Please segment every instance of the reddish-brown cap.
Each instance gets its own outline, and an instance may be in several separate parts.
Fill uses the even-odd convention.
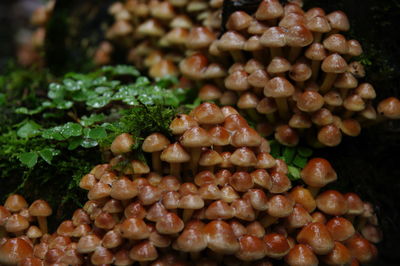
[[[125,238],[137,240],[142,239],[147,239],[150,233],[148,228],[144,221],[141,219],[133,218],[129,218],[124,221],[124,222],[120,224],[120,229],[121,235]]]
[[[275,259],[279,259],[286,255],[290,251],[290,247],[286,237],[284,235],[275,233],[269,233],[271,234],[267,234],[263,237],[263,241],[265,245],[265,251],[267,256]]]
[[[280,27],[270,27],[269,29],[264,32],[260,39],[261,44],[267,47],[274,47],[272,48],[279,47],[284,47],[286,44],[286,31],[284,28]]]
[[[30,257],[32,257],[33,253],[33,249],[31,245],[27,242],[24,240],[20,238],[11,238],[7,240],[0,246],[0,262],[1,264],[10,265],[15,265],[17,264],[24,259]]]
[[[264,114],[269,114],[275,112],[277,109],[276,103],[273,99],[273,98],[264,97],[258,104],[256,109],[257,109],[258,112]]]
[[[138,194],[138,189],[128,178],[124,177],[123,177],[118,180],[113,182],[112,185],[110,193],[111,197],[115,199],[121,200],[125,200],[130,199],[134,197]]]
[[[309,190],[303,187],[299,186],[297,186],[290,191],[288,196],[296,202],[296,203],[301,205],[310,213],[314,211],[316,207],[316,203],[314,198]]]
[[[129,253],[129,256],[132,260],[137,261],[151,261],[155,260],[158,256],[158,253],[156,248],[150,241],[146,240],[145,240],[133,246]]]
[[[286,218],[286,225],[290,228],[300,228],[306,225],[311,222],[312,222],[312,218],[311,216],[306,209],[299,204],[296,204],[294,208],[292,213]]]
[[[200,53],[196,53],[186,58],[179,63],[179,68],[182,74],[187,77],[192,79],[199,80],[203,78],[204,72],[208,64],[208,59],[202,54]]]
[[[218,124],[223,122],[224,120],[224,116],[221,110],[217,105],[213,103],[205,102],[195,108],[192,113],[193,117],[200,123],[198,124]]]
[[[257,95],[251,92],[246,92],[242,94],[241,95],[237,103],[238,108],[243,109],[254,109],[256,108],[259,101]]]
[[[317,207],[323,212],[329,215],[335,215],[333,216],[343,215],[347,213],[348,207],[346,199],[343,196],[340,192],[333,190],[328,190],[318,195],[316,199]]]
[[[376,249],[374,245],[369,242],[365,238],[357,236],[356,236],[346,241],[346,246],[349,250],[352,256],[356,258],[360,263],[367,263],[372,261],[376,256]]]
[[[179,232],[184,228],[184,224],[177,214],[171,212],[166,214],[163,218],[157,221],[156,226],[157,231],[162,234],[175,234]]]
[[[226,28],[229,30],[239,31],[247,29],[249,27],[252,20],[252,17],[245,12],[243,11],[236,11],[230,15],[226,24]]]
[[[158,62],[150,67],[149,72],[150,77],[157,78],[159,78],[170,75],[171,76],[177,76],[179,71],[178,70],[174,63],[170,60],[166,59],[163,59]]]
[[[304,113],[296,113],[294,114],[293,114],[288,123],[288,125],[292,128],[297,128],[299,129],[304,128],[310,128],[312,125],[311,119],[310,119],[309,115],[308,115]]]
[[[225,254],[233,254],[238,251],[240,247],[231,227],[229,224],[223,221],[217,221],[213,221],[207,224],[204,228],[204,232],[206,235],[208,242],[207,246],[215,252]]]
[[[236,257],[243,261],[252,261],[260,259],[264,257],[265,255],[265,249],[263,241],[257,237],[249,235],[245,235],[239,238],[239,244],[240,248],[239,249],[235,254]]]
[[[243,70],[238,70],[229,74],[229,75],[224,81],[225,87],[231,90],[238,91],[242,91],[246,90],[250,88],[250,84],[248,82],[248,73]]]
[[[252,177],[254,183],[259,186],[265,189],[269,190],[272,186],[272,181],[270,176],[268,172],[264,169],[258,169],[254,171],[249,175]],[[273,160],[270,160],[275,162],[274,158]]]
[[[16,233],[21,232],[28,228],[29,226],[29,221],[25,218],[19,214],[14,213],[8,218],[6,223],[5,226],[4,226],[7,232]]]
[[[333,250],[329,253],[321,258],[323,263],[324,262],[328,265],[349,265],[351,261],[352,257],[348,248],[341,243],[336,241],[335,242],[335,246]]]
[[[301,230],[297,235],[296,240],[300,243],[309,245],[315,253],[319,255],[323,255],[327,254],[333,250],[334,246],[334,241],[331,236],[327,228],[324,224],[320,223],[310,223]]]
[[[257,159],[253,151],[250,149],[246,147],[242,147],[235,150],[230,157],[230,162],[236,166],[247,167],[255,166],[257,163]]]
[[[346,212],[350,215],[360,215],[364,212],[364,208],[363,203],[361,199],[357,194],[353,193],[347,193],[343,195],[347,202],[348,206],[348,212]]]
[[[337,175],[335,171],[327,160],[320,158],[313,158],[306,165],[301,172],[301,177],[306,184],[313,187],[322,187],[336,180],[337,179]]]
[[[340,129],[336,126],[334,124],[330,124],[323,127],[319,130],[318,135],[317,134],[318,141],[327,146],[331,147],[336,146],[340,143],[342,139],[342,135]]]
[[[291,214],[293,210],[294,202],[293,200],[283,195],[275,195],[269,199],[268,204],[268,214],[274,217],[280,218],[287,217]]]
[[[7,198],[5,204],[4,202],[4,206],[8,211],[13,212],[18,212],[23,209],[28,207],[28,204],[24,198],[20,195],[16,194],[12,194]]]
[[[354,235],[355,234],[355,230],[351,222],[348,220],[342,217],[337,217],[330,219],[326,224],[326,226],[331,235],[334,240],[339,241],[344,241],[348,239]]]
[[[308,63],[305,60],[301,59],[302,60],[298,60],[292,67],[289,73],[289,77],[293,80],[298,82],[302,82],[307,80],[311,77],[312,73],[312,70]]]
[[[282,16],[284,11],[282,6],[279,1],[275,0],[263,0],[258,7],[257,12],[256,10],[255,16],[257,20],[269,20],[278,18]]]
[[[315,266],[319,265],[319,263],[318,259],[311,249],[308,245],[300,244],[296,244],[285,257],[285,261],[288,265],[295,266]]]
[[[268,29],[268,25],[267,24],[257,20],[258,19],[253,19],[250,24],[251,25],[247,28],[247,32],[251,35],[261,35]]]
[[[301,110],[305,112],[312,112],[316,111],[322,107],[324,103],[324,99],[318,92],[310,90],[306,90],[306,91],[299,95],[298,98],[297,103],[297,107]]]
[[[87,235],[80,238],[77,246],[77,250],[78,252],[83,254],[88,253],[90,253],[96,250],[97,247],[101,245],[101,240],[98,236],[94,234],[89,234],[91,235]]]
[[[207,208],[205,212],[205,217],[210,220],[223,219],[232,219],[234,216],[234,209],[227,203],[221,200],[216,200],[218,201],[213,201]]]
[[[334,87],[340,89],[352,89],[357,87],[358,85],[358,81],[351,73],[347,72],[344,73],[340,74],[339,74],[334,83]]]
[[[175,249],[185,252],[199,252],[206,248],[207,246],[207,240],[204,233],[201,230],[193,228],[187,228],[180,234],[175,243],[176,245]]]
[[[297,145],[299,141],[299,136],[296,130],[287,125],[279,125],[275,130],[275,137],[278,142],[282,144],[287,146],[292,147]]]
[[[261,136],[255,130],[250,127],[242,127],[237,130],[233,135],[231,140],[231,144],[235,147],[248,147],[259,146],[261,143]]]
[[[254,183],[252,177],[247,172],[243,172],[241,171],[235,173],[231,176],[229,178],[229,184],[237,191],[241,192],[245,192],[249,189],[253,187]]]
[[[336,53],[333,53],[324,59],[322,63],[321,68],[324,72],[331,73],[339,74],[344,72],[347,71],[348,66],[346,62],[343,57]]]
[[[390,97],[386,99],[385,99],[378,104],[378,108],[377,109],[379,113],[380,114],[388,118],[393,119],[400,119],[400,100],[394,97]]]
[[[206,130],[200,127],[192,127],[184,133],[180,140],[181,144],[186,147],[193,148],[205,146],[209,146],[211,145],[210,136]]]

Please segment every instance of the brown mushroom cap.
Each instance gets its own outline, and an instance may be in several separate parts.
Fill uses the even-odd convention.
[[[187,130],[191,128],[191,127],[198,126],[198,124],[196,120],[190,116],[185,114],[180,114],[171,122],[170,127],[171,130],[174,135],[178,135],[182,134]]]
[[[313,36],[311,32],[303,25],[295,25],[291,27],[289,27],[285,37],[286,39],[287,45],[291,46],[292,47],[304,47],[310,45],[313,41]]]
[[[179,62],[179,68],[182,74],[192,79],[197,80],[203,79],[204,75],[204,72],[208,64],[208,60],[207,59],[203,54],[199,53],[196,53],[192,55]]]
[[[327,264],[330,265],[341,265],[350,264],[352,257],[350,253],[350,252],[346,246],[339,242],[335,241],[335,246],[333,250],[331,252],[326,255],[322,257],[322,261]]]
[[[243,35],[237,32],[233,31],[227,31],[227,32],[223,34],[220,38],[218,42],[218,48],[222,51],[228,51],[241,50],[245,44],[246,40]]]
[[[345,37],[343,35],[339,34],[333,34],[324,39],[323,44],[325,48],[331,52],[336,53],[343,54],[347,54],[349,49],[348,44]]]
[[[363,203],[359,196],[357,194],[353,193],[347,193],[343,195],[347,202],[348,206],[348,214],[351,215],[360,215],[363,213],[364,209]]]
[[[278,98],[291,96],[294,92],[294,88],[292,84],[286,79],[282,77],[275,77],[268,81],[264,88],[264,95],[268,97]]]
[[[292,147],[297,145],[299,141],[299,137],[296,131],[292,128],[287,125],[281,125],[276,128],[275,137],[280,143],[287,146]]]
[[[363,52],[361,44],[356,40],[349,40],[348,42],[347,40],[348,50],[348,55],[353,56],[360,56],[362,53]]]
[[[394,97],[390,97],[380,102],[377,109],[380,114],[388,118],[393,119],[400,119],[400,100]]]
[[[335,217],[331,219],[326,223],[326,226],[332,237],[335,241],[344,241],[348,239],[354,235],[355,233],[355,229],[350,221],[342,217]]]
[[[265,250],[263,241],[257,237],[249,235],[245,235],[239,238],[239,244],[240,248],[239,249],[235,254],[235,256],[241,260],[246,261],[252,261],[260,259],[264,257],[265,255]]]
[[[324,104],[324,99],[318,92],[310,90],[307,90],[298,96],[297,103],[297,107],[301,110],[305,112],[313,112],[319,110]]]
[[[337,179],[337,175],[335,171],[327,160],[320,158],[313,158],[306,165],[301,172],[301,177],[304,182],[308,185],[315,187],[322,187],[336,180]]]
[[[323,255],[327,254],[333,250],[334,246],[334,242],[327,228],[324,224],[320,223],[310,223],[301,230],[298,234],[296,238],[299,243],[306,244],[310,246],[315,253],[319,255]]]
[[[45,216],[43,217],[49,216],[52,214],[52,210],[50,206],[46,201],[42,200],[37,200],[31,204],[29,208],[29,211],[30,215],[35,216]]]
[[[331,29],[331,27],[328,20],[327,20],[325,16],[321,16],[317,15],[309,19],[307,19],[307,21],[306,25],[309,30],[314,32],[323,33],[329,32]]]
[[[335,11],[330,13],[326,16],[332,28],[340,31],[348,31],[350,28],[349,22],[347,17],[345,13],[341,11]]]
[[[332,215],[338,216],[339,215],[343,215],[348,212],[348,207],[347,202],[341,193],[337,191],[333,190],[327,190],[317,196],[316,200],[317,206],[321,211],[327,214]]]
[[[285,261],[288,265],[297,266],[315,266],[319,265],[319,263],[318,259],[311,249],[308,245],[300,244],[296,244],[285,257]]]
[[[142,261],[140,262],[147,261],[151,261],[155,260],[158,256],[158,254],[157,250],[153,244],[149,241],[145,240],[133,246],[129,253],[129,257],[133,260],[136,261]]]
[[[314,211],[316,207],[316,203],[314,198],[309,190],[303,187],[299,186],[298,186],[294,188],[289,192],[289,197],[295,201],[296,203],[300,204],[310,213]]]
[[[5,204],[4,202],[4,207],[8,210],[12,212],[18,212],[24,208],[27,208],[28,206],[28,205],[25,199],[20,195],[16,194],[12,194],[7,198]]]
[[[232,30],[239,31],[247,29],[252,21],[252,17],[245,12],[243,11],[236,11],[230,15],[226,24],[226,28],[229,30]]]
[[[238,91],[242,91],[246,90],[250,88],[250,84],[248,82],[248,73],[243,70],[239,70],[232,72],[226,79],[225,77],[224,83],[225,87],[231,90]]]
[[[221,110],[217,105],[213,103],[205,102],[195,108],[192,113],[194,118],[200,123],[198,124],[218,124],[223,122],[224,120],[224,116]]]
[[[173,143],[175,144],[170,144],[166,149],[165,148],[161,154],[161,160],[171,163],[181,163],[186,162],[190,160],[190,156],[179,143]]]
[[[334,53],[330,55],[323,60],[321,67],[324,72],[330,73],[334,73],[339,74],[344,72],[347,71],[348,66],[345,60],[339,55],[340,54]]]
[[[192,127],[183,134],[180,141],[182,145],[186,147],[191,148],[206,146],[206,147],[211,145],[210,137],[207,131],[204,129],[200,127]]]
[[[318,43],[314,43],[308,47],[305,52],[305,56],[309,59],[311,60],[320,61],[324,60],[327,56],[327,52],[322,44]]]
[[[230,225],[224,221],[220,221],[216,220],[209,223],[203,229],[208,241],[207,247],[215,252],[223,254],[233,254],[239,250],[240,246],[236,238]]]
[[[256,10],[255,16],[257,20],[269,20],[278,18],[282,16],[284,11],[282,5],[278,2],[280,1],[272,0],[263,0],[258,7],[257,12]]]
[[[283,57],[281,57],[277,56],[272,59],[267,68],[267,72],[274,75],[275,74],[283,73],[288,71],[291,69],[291,65],[289,61]]]
[[[207,48],[215,39],[216,38],[213,32],[208,29],[209,28],[203,27],[195,27],[191,29],[187,39],[186,46],[190,49],[196,50],[204,48]]]
[[[160,151],[166,148],[170,143],[170,142],[165,136],[160,133],[154,133],[146,137],[146,138],[143,143],[142,146],[143,151],[148,152],[153,152]]]
[[[246,147],[242,147],[235,150],[230,157],[230,162],[234,165],[244,167],[248,167],[255,166],[257,163],[257,159],[253,151]]]
[[[286,44],[286,31],[284,28],[280,27],[270,27],[269,29],[264,32],[260,39],[261,44],[267,47],[284,47]]]
[[[113,141],[111,145],[111,151],[115,154],[119,154],[126,153],[130,151],[131,151],[131,146],[135,144],[135,142],[132,136],[133,135],[131,135],[127,133],[123,133],[119,135],[113,140]]]
[[[0,245],[0,262],[1,264],[10,265],[15,265],[17,264],[24,259],[32,256],[33,254],[33,250],[31,245],[26,241],[20,238],[10,238]]]

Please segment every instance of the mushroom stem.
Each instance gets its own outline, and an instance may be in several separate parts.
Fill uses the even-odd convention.
[[[47,218],[43,216],[38,216],[37,218],[40,230],[41,230],[43,234],[47,234],[48,233],[47,224]]]
[[[162,163],[160,157],[161,151],[157,151],[152,153],[152,162],[153,170],[158,173],[161,174],[162,174]]]
[[[197,173],[198,166],[198,162],[200,158],[201,152],[201,148],[199,147],[194,147],[196,148],[191,148],[191,156],[190,165],[190,169],[192,172],[193,173]]]
[[[179,179],[180,177],[181,167],[180,163],[171,163],[170,166],[170,174],[173,176],[177,177]]]
[[[319,70],[320,68],[321,62],[322,61],[312,60],[311,64],[312,74],[311,79],[312,81],[316,81],[318,77]]]
[[[275,124],[276,121],[274,113],[268,113],[270,114],[266,114],[267,119],[271,124]]]
[[[259,122],[263,119],[262,118],[259,114],[255,108],[248,108],[250,109],[246,109],[246,111],[248,115],[252,120],[253,121]]]
[[[325,93],[326,92],[331,88],[336,78],[337,74],[335,73],[327,73],[321,86],[320,87],[321,92]]]
[[[320,43],[322,38],[322,33],[320,32],[314,32],[314,37],[313,35],[314,39],[313,43]]]
[[[277,217],[273,217],[273,216],[268,215],[266,216],[261,220],[261,224],[262,224],[264,228],[266,228],[270,226],[275,223],[278,219]]]
[[[246,60],[245,55],[241,52],[243,51],[237,50],[232,50],[234,51],[230,51],[230,53],[235,63],[236,62],[246,62]]]
[[[286,98],[275,98],[275,99],[277,106],[279,114],[282,119],[288,119],[289,117],[289,111],[287,102]]]
[[[0,238],[7,237],[7,232],[3,226],[0,226]]]
[[[280,47],[271,47],[270,49],[271,59],[271,61],[274,57],[283,56],[282,48]]]
[[[183,217],[182,217],[184,222],[185,222],[189,221],[192,216],[194,212],[194,210],[192,209],[184,209],[183,212]]]
[[[190,252],[190,256],[193,261],[198,261],[200,257],[200,252]]]
[[[288,58],[289,62],[293,63],[298,57],[300,55],[302,48],[303,47],[291,47],[289,53]]]
[[[307,188],[310,192],[313,197],[316,197],[318,194],[320,190],[320,188],[318,187],[314,187],[308,186]]]

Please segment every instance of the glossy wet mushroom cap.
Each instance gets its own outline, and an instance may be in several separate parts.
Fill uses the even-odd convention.
[[[378,113],[390,119],[400,119],[400,100],[394,97],[390,97],[386,99],[385,99],[378,104],[378,108],[377,109]]]
[[[302,229],[298,234],[296,238],[299,243],[309,245],[312,249],[317,255],[325,255],[332,251],[334,247],[334,241],[331,236],[327,228],[324,224],[320,223],[311,223],[302,228]]]
[[[133,135],[131,135],[127,133],[123,133],[119,135],[113,140],[113,141],[111,145],[111,151],[115,154],[121,154],[126,153],[130,151],[135,142],[132,136]]]
[[[306,165],[301,172],[301,177],[304,182],[308,185],[315,187],[322,187],[336,180],[337,179],[337,175],[335,171],[327,160],[320,158],[313,158]]]

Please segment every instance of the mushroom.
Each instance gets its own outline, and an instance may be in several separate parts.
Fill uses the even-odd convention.
[[[170,163],[170,171],[171,175],[172,175],[179,178],[181,169],[180,164],[186,162],[190,161],[190,156],[179,143],[175,143],[167,146],[162,152],[160,158],[164,161]]]
[[[280,77],[276,77],[268,81],[264,88],[264,95],[268,97],[272,97],[275,99],[278,109],[278,111],[280,115],[283,119],[288,119],[289,117],[289,111],[286,98],[290,97],[294,92],[294,88],[292,84],[287,80],[284,78]]]
[[[39,224],[39,227],[43,234],[45,234],[48,232],[47,225],[47,221],[46,217],[51,215],[52,214],[52,210],[50,206],[46,201],[42,200],[37,200],[31,204],[29,208],[29,214],[32,216],[36,216]]]
[[[16,265],[20,262],[25,259],[33,256],[33,250],[31,245],[26,241],[20,238],[10,238],[0,245],[0,263],[6,265]]]
[[[161,152],[163,150],[170,144],[170,142],[165,136],[160,133],[154,133],[146,137],[146,138],[143,143],[142,146],[143,151],[147,152],[152,153],[152,162],[153,170],[154,170],[159,173],[162,173],[162,166],[160,158]]]

